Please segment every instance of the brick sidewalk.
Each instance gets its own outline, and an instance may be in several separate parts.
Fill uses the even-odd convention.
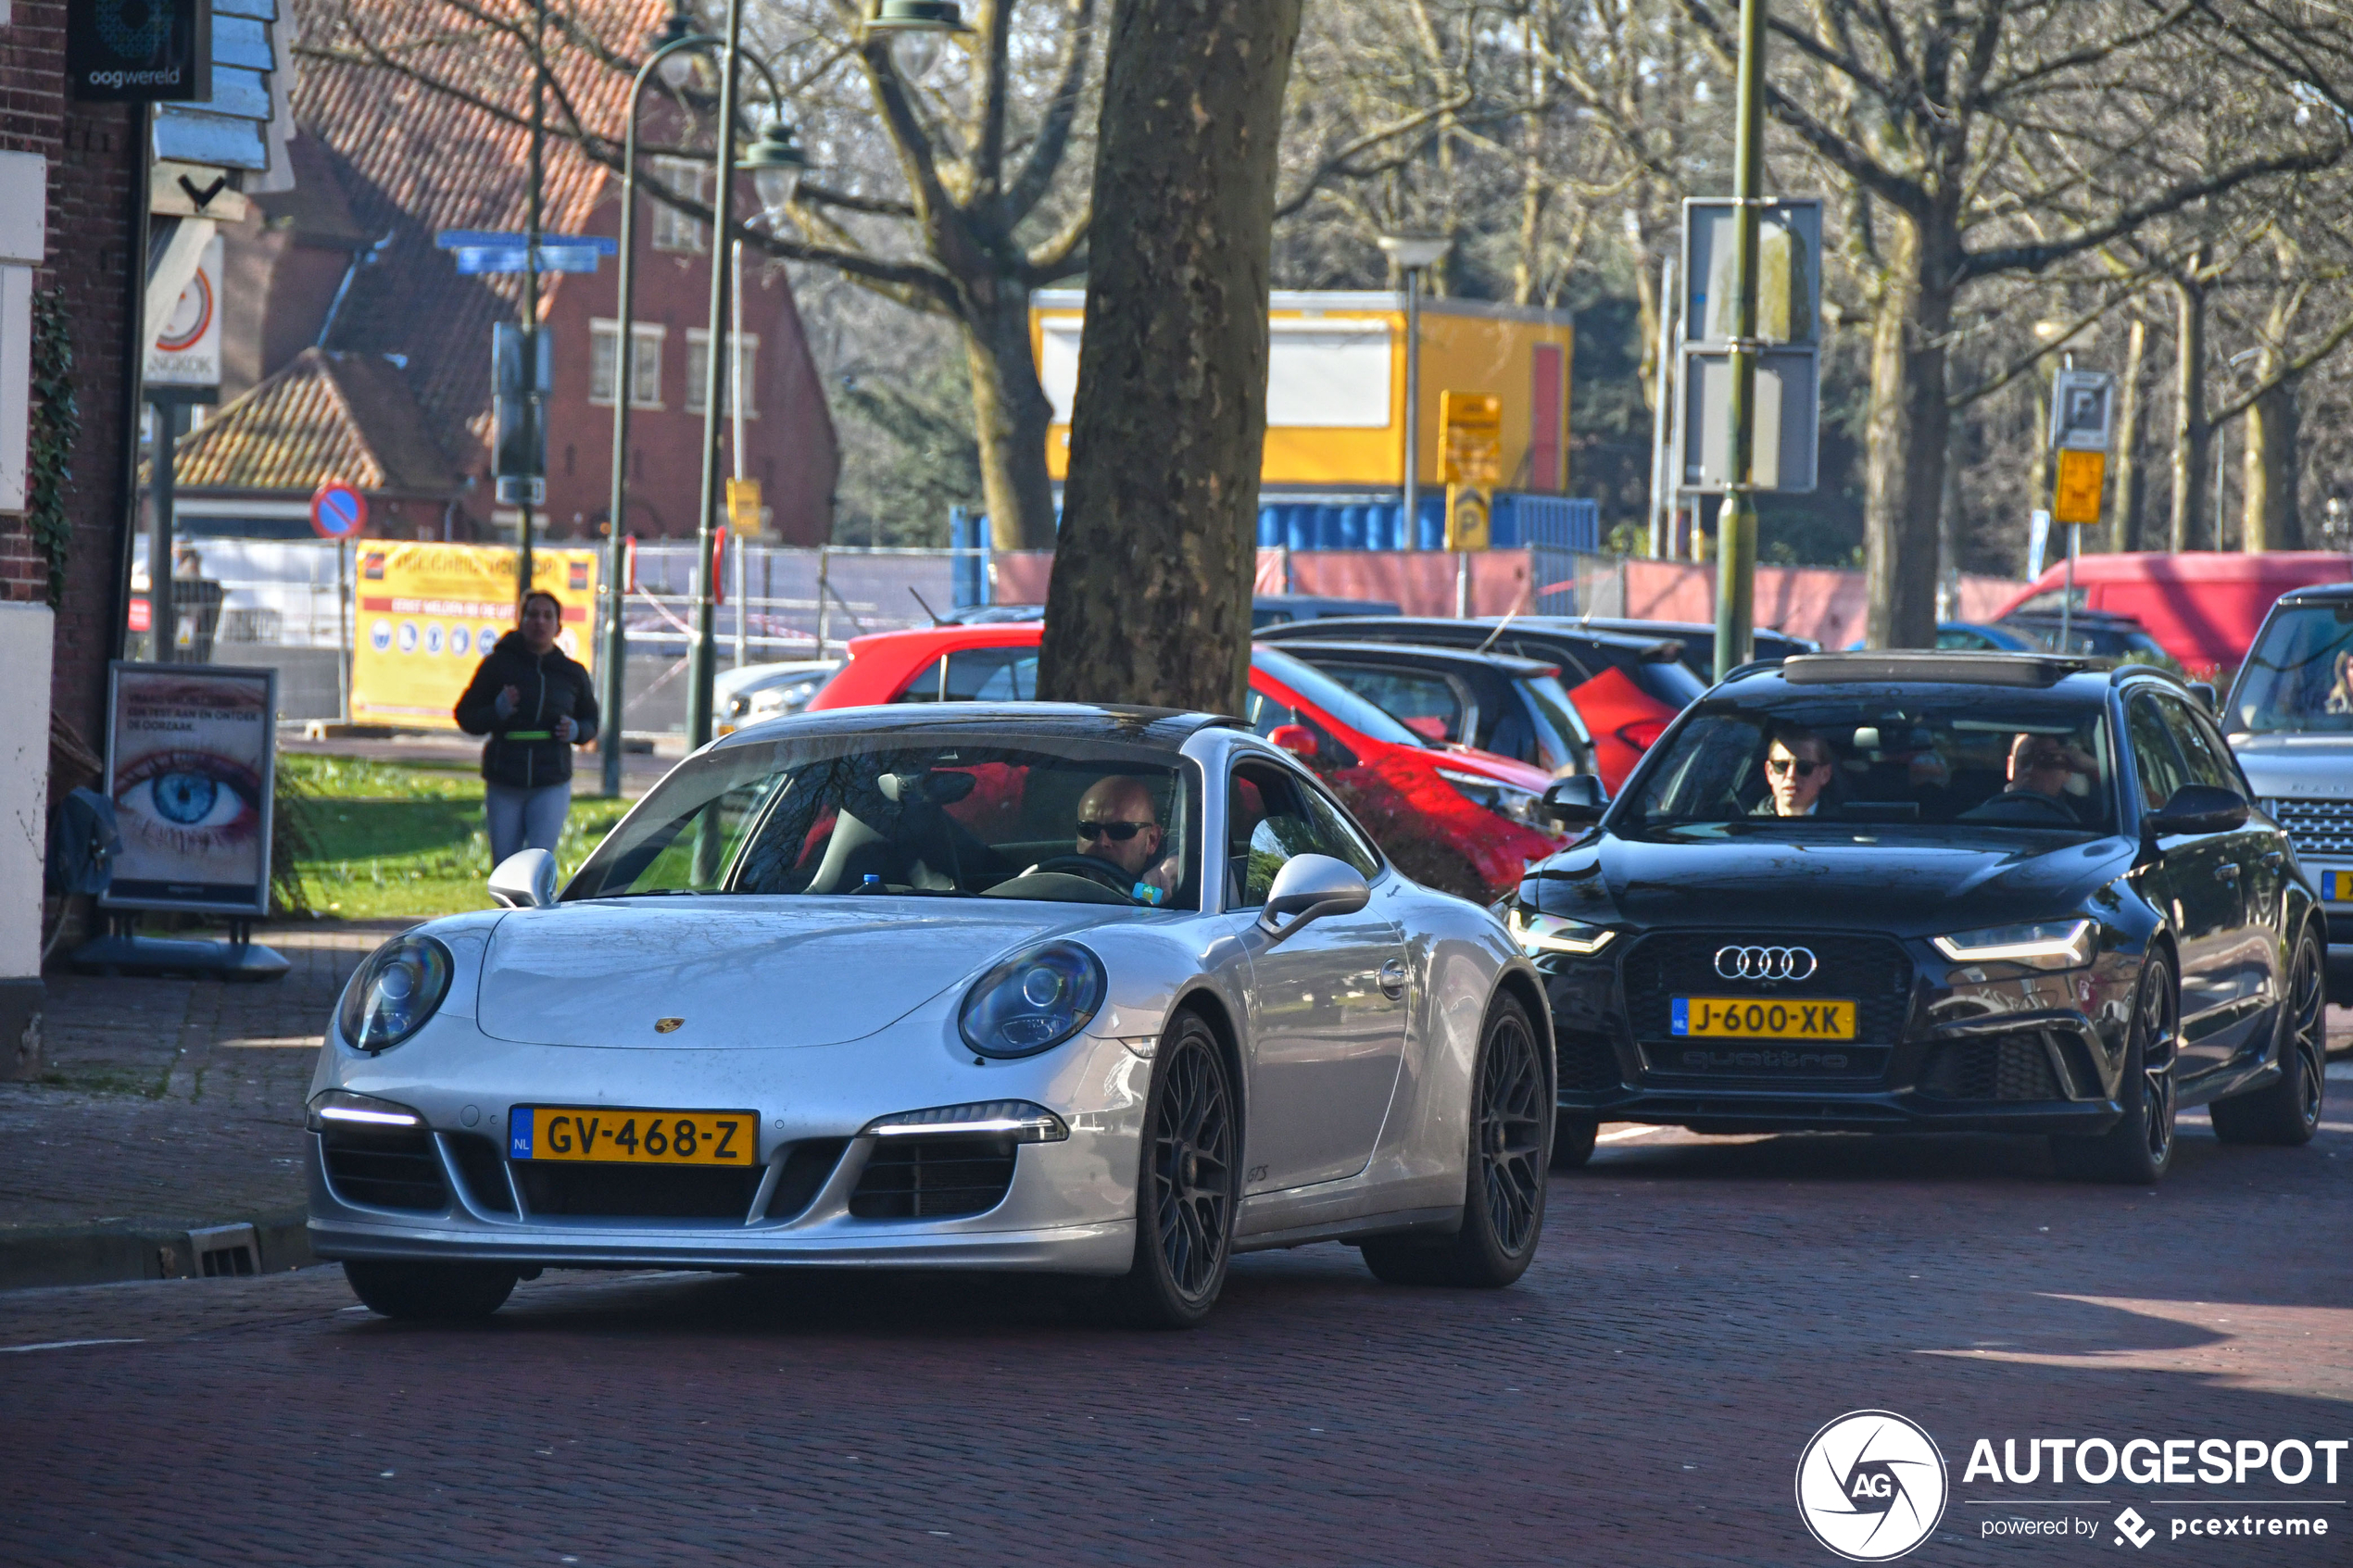
[[[316,922],[263,928],[256,937],[284,955],[294,966],[282,981],[258,984],[51,974],[44,1025],[44,1080],[0,1084],[0,1242],[29,1228],[136,1223],[181,1229],[299,1208],[306,1201],[296,1138],[320,1035],[342,985],[361,958],[413,921]]]

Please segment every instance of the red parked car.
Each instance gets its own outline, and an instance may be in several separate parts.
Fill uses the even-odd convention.
[[[1253,649],[1247,714],[1256,732],[1298,756],[1340,787],[1378,839],[1387,815],[1403,819],[1395,824],[1468,860],[1491,896],[1516,884],[1529,861],[1548,856],[1564,842],[1540,807],[1550,775],[1523,762],[1473,749],[1432,745],[1386,712],[1297,659],[1261,645]],[[811,711],[858,706],[939,700],[1028,700],[1034,696],[1039,622],[939,626],[853,639],[847,664],[808,706]]]

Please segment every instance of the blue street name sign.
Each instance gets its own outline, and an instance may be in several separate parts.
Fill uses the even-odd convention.
[[[535,270],[531,265],[531,253],[525,233],[450,230],[436,232],[435,247],[454,252],[460,275],[515,273],[526,271],[594,273],[601,257],[617,254],[617,242],[607,237],[541,234]]]

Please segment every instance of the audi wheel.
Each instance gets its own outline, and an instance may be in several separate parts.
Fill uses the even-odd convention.
[[[2160,1179],[2170,1168],[2175,1143],[2176,1103],[2173,1073],[2178,1039],[2179,998],[2166,955],[2157,952],[2145,961],[2117,1095],[2124,1113],[2108,1133],[2095,1136],[2054,1136],[2051,1141],[2054,1161],[2061,1174],[2074,1179],[2123,1184],[2147,1184]]]
[[[2317,1131],[2322,1111],[2325,1080],[2326,1028],[2322,998],[2324,964],[2319,939],[2309,928],[2297,942],[2290,966],[2287,989],[2275,1024],[2278,1079],[2264,1088],[2214,1102],[2209,1111],[2217,1138],[2231,1143],[2297,1147],[2309,1141]]]

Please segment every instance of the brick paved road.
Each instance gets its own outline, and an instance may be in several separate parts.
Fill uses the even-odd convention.
[[[44,1021],[44,1082],[0,1084],[0,1229],[132,1220],[191,1225],[299,1207],[306,1198],[294,1155],[319,1034],[350,971],[377,945],[412,921],[321,922],[263,929],[258,936],[294,964],[284,980],[263,984],[51,974]]]
[[[740,1563],[1826,1563],[1789,1501],[1797,1450],[1822,1422],[1859,1406],[1899,1410],[1934,1433],[1957,1481],[1941,1533],[1907,1562],[2043,1564],[2116,1556],[2111,1543],[1983,1541],[1985,1520],[2068,1510],[1970,1507],[1957,1476],[1974,1436],[2353,1437],[2353,1116],[2338,1109],[2316,1146],[2295,1152],[2229,1149],[2190,1126],[2174,1176],[2157,1193],[2058,1184],[2038,1145],[1993,1139],[1614,1137],[1591,1170],[1555,1179],[1547,1246],[1522,1286],[1488,1296],[1380,1286],[1338,1246],[1242,1261],[1218,1318],[1190,1336],[1101,1330],[1050,1291],[970,1282],[551,1275],[526,1286],[493,1324],[465,1331],[390,1325],[353,1308],[335,1272],[0,1295],[0,1349],[74,1338],[136,1341],[0,1354],[0,1560],[11,1564]],[[2151,1542],[2151,1561],[2327,1564],[2353,1562],[2353,1507],[2306,1508],[2335,1522],[2326,1542]],[[2183,1492],[2114,1486],[2070,1494],[2138,1508],[2165,1529]],[[2312,1499],[2353,1499],[2353,1463],[2338,1486],[2292,1488]]]

